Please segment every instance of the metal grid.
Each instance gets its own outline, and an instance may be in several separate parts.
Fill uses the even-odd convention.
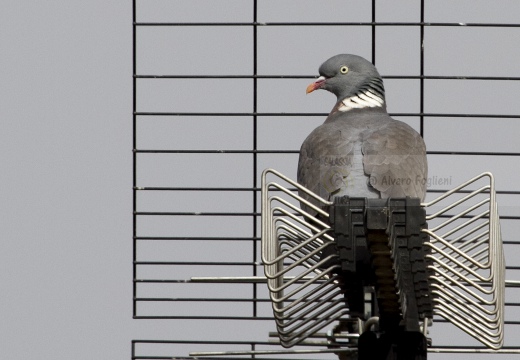
[[[273,121],[281,121],[289,131],[279,128],[282,134],[299,136],[294,119],[304,119],[302,134],[321,123],[333,101],[328,97],[322,111],[290,111],[296,106],[269,106],[278,99],[264,95],[266,84],[289,84],[302,87],[312,79],[319,64],[329,56],[346,50],[339,46],[332,46],[334,52],[323,54],[313,62],[306,75],[266,73],[266,39],[271,28],[280,34],[309,29],[331,29],[343,35],[360,31],[371,38],[360,38],[365,53],[358,53],[384,68],[386,51],[378,41],[394,30],[417,34],[413,45],[415,70],[410,73],[381,71],[390,95],[409,83],[415,93],[405,105],[392,106],[393,99],[388,99],[390,115],[413,125],[426,138],[429,160],[437,170],[442,162],[459,164],[468,171],[494,171],[486,166],[498,168],[498,202],[509,206],[500,208],[507,258],[507,280],[519,280],[520,262],[513,260],[520,241],[514,237],[520,218],[515,201],[520,193],[513,171],[501,169],[519,167],[519,145],[504,146],[500,139],[491,139],[489,144],[472,148],[464,143],[430,147],[430,133],[438,136],[440,124],[460,124],[460,134],[482,132],[507,134],[508,127],[518,123],[520,111],[514,104],[502,111],[457,112],[453,111],[432,111],[435,89],[440,86],[456,88],[461,84],[477,90],[491,86],[490,99],[503,87],[508,91],[520,86],[520,74],[510,71],[504,75],[472,75],[452,73],[448,68],[437,74],[427,71],[429,42],[433,29],[442,29],[441,33],[454,34],[461,29],[470,34],[485,29],[503,29],[499,32],[514,37],[520,24],[500,22],[451,22],[429,21],[428,13],[434,6],[421,1],[417,10],[418,21],[382,21],[381,1],[365,2],[364,16],[343,22],[307,21],[264,21],[273,5],[261,0],[220,2],[222,6],[245,15],[214,18],[192,14],[176,15],[188,2],[133,0],[133,161],[134,165],[133,180],[133,316],[137,319],[172,319],[172,326],[197,322],[197,327],[226,323],[242,334],[255,327],[247,341],[228,341],[236,338],[216,338],[210,331],[193,340],[172,340],[169,344],[178,344],[161,357],[148,347],[143,353],[139,345],[164,343],[156,340],[134,341],[132,359],[168,358],[187,355],[179,345],[186,343],[193,345],[189,350],[210,349],[201,345],[228,345],[229,351],[246,344],[248,349],[273,348],[266,344],[267,331],[275,329],[265,285],[254,278],[263,273],[260,261],[259,183],[261,171],[267,167],[286,167],[296,163],[298,148],[290,137],[286,146],[273,147],[268,141],[277,134],[266,130]],[[236,37],[233,42],[247,44],[246,56],[235,72],[224,64],[229,58],[198,53],[209,63],[222,65],[199,72],[189,63],[183,63],[178,58],[189,58],[184,47],[170,53],[160,50],[172,45],[195,41],[212,33]],[[506,350],[517,350],[513,334],[517,331],[518,293],[511,284],[506,292]],[[452,345],[446,336],[437,344],[435,336],[454,329],[436,319],[433,330],[442,329],[438,334],[433,334],[435,347],[457,351],[474,351],[475,345]],[[187,93],[200,90],[201,86],[210,90],[193,99],[180,96],[179,89]],[[429,195],[449,190],[449,186],[437,182],[429,188]],[[243,276],[242,280],[217,281],[210,276]],[[463,109],[472,101],[462,97],[453,101]],[[217,93],[221,82],[230,91],[229,98]],[[217,4],[208,1],[200,3],[218,14]],[[169,57],[175,60],[170,68],[156,59]],[[162,12],[159,20],[145,17],[152,11]],[[277,58],[274,62],[280,64],[292,59]],[[215,95],[215,100],[204,96]]]

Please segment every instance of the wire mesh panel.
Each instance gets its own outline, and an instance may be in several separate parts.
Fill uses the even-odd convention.
[[[431,277],[431,290],[434,297],[436,313],[457,326],[490,348],[499,349],[503,344],[503,340],[505,265],[493,177],[490,173],[483,173],[445,193],[425,205],[431,213],[427,218],[429,225],[428,234],[431,240],[426,244],[431,251],[433,264]]]
[[[339,256],[331,251],[329,256],[324,256],[334,239],[331,235],[330,226],[307,212],[300,209],[297,201],[307,201],[292,192],[289,188],[280,184],[284,184],[308,193],[322,205],[332,205],[295,182],[268,168],[262,174],[262,260],[272,303],[278,335],[283,346],[288,347],[301,343],[328,325],[346,320],[349,314],[341,286],[343,282],[339,273],[341,266],[338,261]],[[311,208],[327,218],[329,214],[322,210],[320,206],[315,206],[307,202]],[[278,182],[267,180],[271,173],[277,177]],[[269,197],[271,189],[275,193]]]
[[[374,1],[175,0],[133,0],[134,81],[133,123],[134,201],[133,318],[167,322],[173,330],[160,339],[134,340],[132,358],[187,358],[190,351],[260,350],[283,349],[269,343],[269,332],[276,328],[262,267],[260,245],[260,176],[264,168],[274,168],[294,179],[299,147],[309,132],[321,123],[334,104],[334,97],[323,91],[304,96],[306,85],[316,77],[319,64],[337,53],[354,53],[373,61],[384,78],[389,114],[409,124],[422,134],[427,144],[429,168],[427,201],[484,170],[494,173],[506,260],[505,329],[503,353],[517,351],[520,290],[514,281],[520,280],[519,244],[520,194],[516,171],[520,166],[519,124],[520,112],[520,71],[514,60],[520,58],[520,49],[511,42],[520,35],[519,4],[508,1],[494,1],[492,6],[483,1]],[[472,351],[482,345],[442,318],[435,318],[430,331],[435,351]],[[286,352],[258,354],[255,358],[337,358],[333,351],[327,353],[292,356]],[[450,355],[454,358],[475,357],[489,358],[489,354]],[[431,353],[432,359],[446,357]],[[324,347],[306,345],[313,350]],[[235,355],[247,359],[253,355]]]

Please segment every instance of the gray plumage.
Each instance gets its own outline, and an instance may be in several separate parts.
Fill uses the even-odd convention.
[[[346,195],[359,197],[380,198],[411,196],[424,199],[426,191],[427,165],[425,144],[421,136],[413,129],[405,123],[392,119],[387,113],[382,79],[374,66],[366,60],[356,55],[341,54],[333,57],[322,64],[319,70],[320,78],[307,88],[307,93],[321,88],[327,90],[338,96],[336,104],[323,124],[312,131],[301,146],[297,177],[299,183],[326,199],[331,200],[335,197]],[[315,204],[318,203],[300,191],[301,196]],[[314,215],[314,211],[303,205],[303,209]]]

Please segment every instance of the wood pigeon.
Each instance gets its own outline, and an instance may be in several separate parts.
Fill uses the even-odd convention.
[[[320,77],[307,87],[307,93],[320,89],[328,90],[337,96],[337,102],[323,124],[314,129],[302,144],[300,152],[297,175],[298,182],[323,198],[332,201],[334,197],[346,195],[354,197],[382,198],[410,196],[424,199],[426,191],[427,165],[425,144],[421,136],[407,124],[393,119],[387,113],[382,78],[372,63],[359,56],[348,54],[341,54],[332,57],[322,64],[319,69]],[[300,191],[301,196],[317,206],[317,201]],[[313,215],[317,214],[302,203],[303,209]]]

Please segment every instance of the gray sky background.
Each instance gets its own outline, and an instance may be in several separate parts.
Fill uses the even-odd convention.
[[[132,320],[132,44],[131,1],[15,1],[3,4],[0,14],[0,145],[2,170],[0,174],[0,357],[6,359],[129,359],[131,339],[266,339],[274,324],[264,324],[253,329],[242,321],[222,329],[217,323]],[[140,29],[138,74],[252,74],[252,29],[248,28],[161,28]],[[425,36],[426,75],[520,76],[519,28],[456,28],[428,27]],[[259,27],[259,74],[315,75],[322,61],[339,52],[351,52],[370,58],[370,28]],[[195,81],[163,81],[143,80],[139,82],[139,111],[252,111],[251,80]],[[250,155],[222,156],[191,155],[183,156],[140,156],[138,183],[143,186],[252,186]],[[167,117],[139,122],[139,149],[251,149],[252,128],[250,118],[220,118],[218,122],[200,117],[179,120],[174,127]],[[520,114],[520,81],[456,81],[428,81],[425,87],[425,111],[443,113]],[[429,150],[520,152],[518,119],[494,119],[426,118],[425,139]],[[259,21],[370,21],[370,1],[260,1]],[[252,21],[251,1],[219,1],[216,7],[205,1],[139,1],[139,21]],[[259,112],[328,112],[334,103],[333,95],[323,92],[304,96],[307,80],[259,80]],[[496,174],[498,190],[520,190],[517,179],[518,157],[429,157],[430,175],[453,178],[454,185],[486,169]],[[383,75],[419,75],[419,28],[378,28],[376,65]],[[427,2],[427,22],[518,22],[520,2],[446,1]],[[211,194],[209,200],[198,194],[154,194],[138,195],[142,211],[251,211],[251,196]],[[304,138],[323,118],[259,118],[259,149],[298,149]],[[197,254],[202,259],[251,259],[250,247],[236,248],[224,243],[219,246],[185,244],[186,255],[154,243],[139,252],[145,258],[176,260]],[[419,112],[418,80],[386,80],[389,113]],[[378,1],[377,21],[419,21],[419,1]],[[145,219],[138,225],[143,234],[190,234],[198,219]],[[207,219],[207,231],[225,236],[250,236],[251,228],[232,219]],[[297,155],[259,156],[259,170],[272,166],[294,177]],[[501,214],[519,215],[518,196],[500,197]],[[431,331],[444,345],[460,334],[437,324]],[[517,240],[518,223],[503,222],[504,240]],[[175,277],[211,275],[194,269],[176,269]],[[204,168],[235,168],[233,175],[217,170],[208,175]],[[519,250],[507,252],[508,264],[514,265]],[[510,332],[505,339],[511,345],[517,343],[518,335]],[[207,311],[193,305],[175,311]],[[401,118],[418,129],[418,118]],[[171,277],[171,269],[159,269],[164,275]],[[142,311],[174,311],[158,307]],[[507,279],[518,279],[518,274],[508,273]],[[235,291],[224,286],[217,291]],[[195,286],[189,291],[205,291]]]

